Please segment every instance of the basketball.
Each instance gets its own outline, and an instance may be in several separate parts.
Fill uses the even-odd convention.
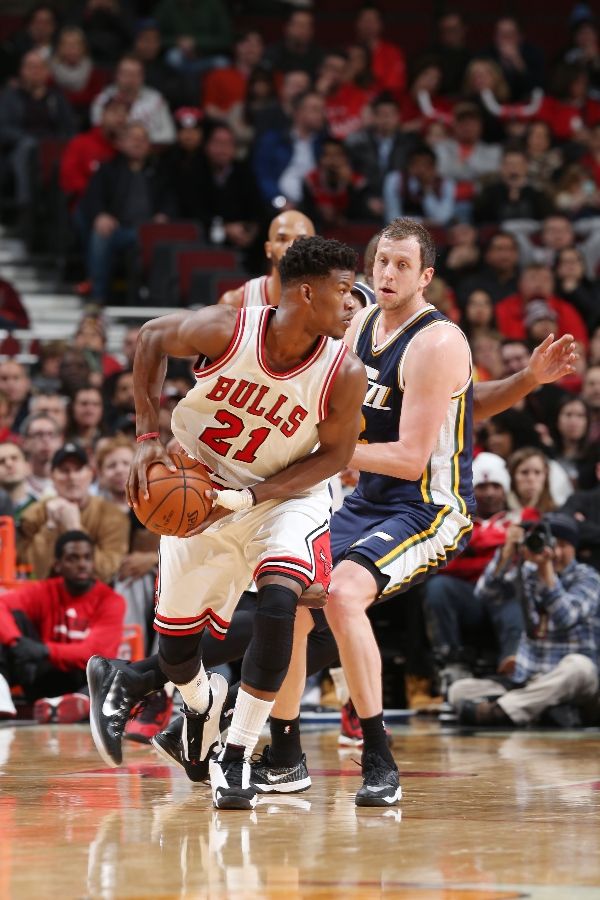
[[[150,531],[166,536],[184,536],[203,522],[211,511],[212,505],[210,499],[204,496],[204,491],[212,488],[209,475],[205,467],[199,462],[183,455],[174,453],[171,458],[177,467],[177,472],[172,472],[163,464],[159,462],[153,463],[147,470],[149,500],[139,495],[138,506],[134,510],[139,521]]]

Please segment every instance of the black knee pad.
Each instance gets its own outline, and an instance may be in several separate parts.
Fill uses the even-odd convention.
[[[161,670],[169,680],[176,684],[185,684],[191,681],[199,671],[202,659],[200,649],[201,633],[189,636],[174,636],[159,634],[159,650],[158,657]]]
[[[292,652],[294,626],[298,597],[291,589],[278,585],[267,585],[259,590],[252,639],[245,654],[242,666],[242,682],[260,691],[275,692],[279,690],[287,672]]]

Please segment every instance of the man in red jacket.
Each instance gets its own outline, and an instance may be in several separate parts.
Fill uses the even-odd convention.
[[[88,659],[96,653],[111,657],[117,655],[122,636],[125,600],[109,587],[95,579],[93,572],[93,545],[89,536],[82,531],[67,531],[56,542],[54,570],[59,576],[30,584],[0,596],[0,718],[14,718],[16,712],[10,693],[10,686],[21,685],[28,701],[35,701],[34,716],[38,722],[56,721],[64,723],[86,720],[89,712],[85,670]]]
[[[86,190],[90,180],[101,163],[112,159],[116,156],[118,141],[127,122],[128,110],[126,104],[115,97],[103,107],[100,124],[76,136],[67,144],[62,157],[60,176],[60,186],[68,197],[71,208],[75,208]]]
[[[553,295],[554,283],[552,272],[546,265],[532,264],[524,268],[519,279],[518,293],[509,296],[499,302],[495,308],[496,321],[500,331],[505,337],[513,339],[524,339],[527,335],[525,320],[526,307],[529,302],[535,300],[544,300],[557,315],[556,338],[568,333],[572,334],[575,340],[587,348],[589,339],[586,327],[577,310],[567,302]]]

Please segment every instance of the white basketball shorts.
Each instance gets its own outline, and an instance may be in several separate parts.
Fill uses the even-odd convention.
[[[320,582],[328,590],[332,566],[329,540],[330,494],[324,488],[307,497],[264,503],[248,511],[233,514],[216,523],[205,532],[188,538],[162,537],[160,543],[159,566],[154,627],[159,633],[169,635],[190,635],[198,633],[207,627],[215,637],[224,638],[239,598],[252,580],[268,574],[287,575],[297,580],[303,589],[314,582]]]

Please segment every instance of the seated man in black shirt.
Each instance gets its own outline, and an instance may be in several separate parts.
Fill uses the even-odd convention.
[[[92,287],[92,296],[96,301],[105,302],[108,296],[115,258],[118,252],[135,247],[137,242],[137,227],[148,220],[165,221],[171,211],[171,201],[151,159],[151,144],[145,127],[139,123],[130,123],[126,128],[120,143],[120,153],[116,158],[100,166],[93,178],[82,201],[82,211],[92,230],[88,251],[88,266]]]

